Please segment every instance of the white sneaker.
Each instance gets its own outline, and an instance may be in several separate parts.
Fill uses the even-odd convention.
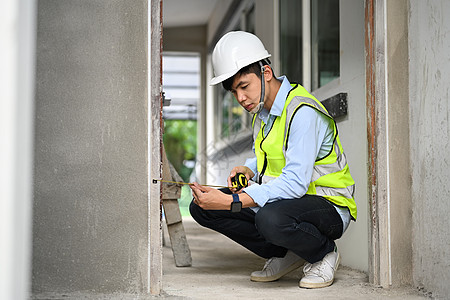
[[[320,288],[329,286],[333,283],[334,279],[334,275],[339,265],[340,261],[340,256],[338,252],[333,251],[329,253],[320,261],[313,264],[307,263],[304,267],[303,271],[305,275],[299,283],[299,286],[305,288]]]
[[[289,250],[283,258],[273,257],[267,260],[262,270],[263,271],[255,271],[251,273],[251,281],[263,282],[267,282],[274,281],[302,266],[305,262],[302,258],[298,256]]]

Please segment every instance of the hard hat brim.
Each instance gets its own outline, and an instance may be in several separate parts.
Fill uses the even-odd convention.
[[[216,85],[234,76],[239,70],[234,71],[236,72],[230,72],[225,74],[219,75],[221,76],[214,77],[211,79],[210,84],[212,86]]]
[[[212,86],[222,82],[232,77],[236,74],[243,68],[251,64],[264,59],[271,57],[271,53],[270,55],[267,51],[262,52],[264,53],[260,53],[259,58],[258,56],[255,60],[255,57],[248,61],[244,61],[246,60],[240,62],[238,67],[232,71],[220,75],[212,78],[210,82],[211,87]]]

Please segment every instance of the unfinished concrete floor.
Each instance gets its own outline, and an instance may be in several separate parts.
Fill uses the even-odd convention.
[[[250,281],[250,272],[261,269],[265,261],[223,236],[208,229],[203,228],[190,218],[185,218],[183,221],[193,260],[192,267],[179,268],[175,267],[171,248],[166,245],[163,249],[163,291],[162,298],[173,299],[291,299],[411,299],[424,299],[428,298],[411,288],[383,289],[369,284],[366,274],[351,269],[341,265],[337,272],[334,284],[330,287],[312,290],[299,288],[298,283],[300,276],[300,269],[291,273],[277,281],[268,283],[258,283]],[[168,243],[167,230],[163,230],[166,235],[165,239]]]

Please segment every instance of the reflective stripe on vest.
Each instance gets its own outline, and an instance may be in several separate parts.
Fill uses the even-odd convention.
[[[281,116],[276,118],[268,134],[264,136],[264,124],[257,114],[253,119],[253,138],[255,145],[255,152],[257,160],[259,183],[265,183],[281,175],[283,169],[285,164],[286,151],[289,145],[288,144],[290,128],[292,118],[301,106],[307,105],[315,109],[329,118],[333,121],[334,139],[333,145],[329,152],[326,156],[316,159],[312,176],[308,189],[307,194],[313,194],[322,196],[337,205],[349,208],[352,218],[356,220],[357,212],[355,202],[353,198],[354,190],[354,182],[350,174],[346,158],[341,144],[339,138],[335,121],[329,114],[323,105],[310,94],[301,85],[294,85],[288,96]]]

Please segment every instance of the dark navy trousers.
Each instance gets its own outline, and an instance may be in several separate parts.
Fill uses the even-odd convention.
[[[268,203],[256,213],[249,208],[244,208],[238,213],[233,213],[227,210],[204,210],[193,202],[189,205],[191,216],[201,225],[223,234],[254,253],[266,259],[273,257],[284,257],[287,251],[290,250],[310,263],[314,263],[321,260],[327,254],[335,249],[335,240],[341,237],[343,228],[342,218],[331,203],[323,197],[315,195],[306,195],[297,199],[289,199]],[[229,193],[229,190],[223,192]]]

